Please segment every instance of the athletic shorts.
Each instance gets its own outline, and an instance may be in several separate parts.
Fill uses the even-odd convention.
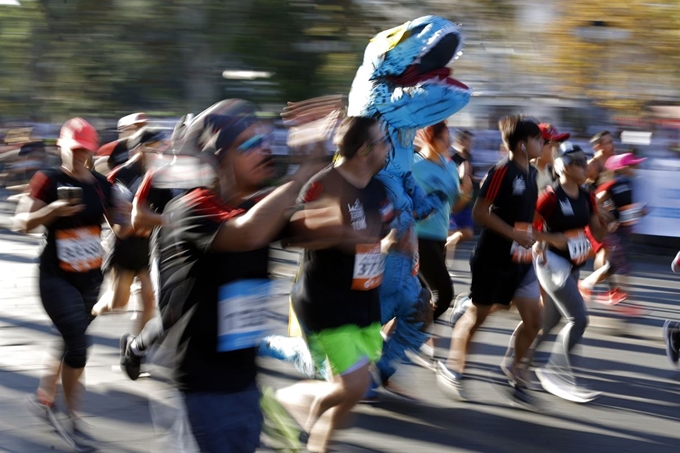
[[[470,297],[475,305],[491,305],[495,304],[508,305],[516,298],[538,299],[540,295],[539,286],[532,263],[522,264],[513,263],[509,265],[501,266],[490,263],[481,263],[472,259],[471,264],[472,281]]]
[[[345,325],[308,334],[306,339],[310,352],[315,363],[322,363],[327,358],[332,370],[333,375],[341,375],[351,371],[355,368],[366,363],[378,361],[381,353],[383,340],[381,334],[381,323],[375,323],[367,327],[362,328],[355,325]]]
[[[449,231],[460,230],[470,228],[474,228],[474,223],[472,217],[472,210],[469,208],[464,208],[464,209],[455,214],[450,214],[450,220]]]
[[[117,238],[107,258],[103,268],[106,273],[114,266],[127,270],[138,272],[149,267],[149,250],[150,238],[132,236],[121,240]]]

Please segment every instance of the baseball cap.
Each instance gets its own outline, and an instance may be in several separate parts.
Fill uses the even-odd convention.
[[[608,158],[605,164],[605,169],[612,171],[620,169],[629,166],[636,165],[646,160],[646,158],[637,158],[634,154],[630,153],[622,153],[624,154],[615,155]]]
[[[171,132],[169,130],[155,127],[145,127],[141,129],[128,139],[127,146],[130,151],[140,145],[162,141],[170,139]]]
[[[148,122],[148,116],[144,113],[140,112],[138,113],[134,113],[120,118],[117,125],[117,129],[121,130],[131,126]]]
[[[552,124],[548,123],[540,123],[538,126],[541,131],[542,138],[547,141],[556,142],[562,142],[570,138],[570,133],[564,133],[560,134],[557,130]]]
[[[99,137],[95,128],[82,118],[72,118],[65,123],[61,129],[59,138],[57,142],[58,147],[72,149],[83,148],[95,153],[99,147]]]

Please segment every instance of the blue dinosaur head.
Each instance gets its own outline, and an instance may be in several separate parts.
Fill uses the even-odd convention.
[[[379,113],[392,128],[422,128],[445,119],[464,107],[469,102],[470,88],[449,76],[451,70],[447,67],[459,54],[464,41],[459,28],[448,20],[435,16],[424,16],[376,35],[365,49],[364,60],[355,77],[349,99],[349,114],[364,116]]]

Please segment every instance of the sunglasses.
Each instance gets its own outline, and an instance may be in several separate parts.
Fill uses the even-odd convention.
[[[268,147],[269,145],[271,134],[256,134],[247,140],[237,147],[237,151],[244,154],[251,152],[257,149],[264,148]]]

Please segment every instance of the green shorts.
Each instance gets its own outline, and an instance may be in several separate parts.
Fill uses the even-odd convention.
[[[306,336],[309,349],[315,363],[322,363],[327,358],[331,368],[333,375],[340,375],[350,370],[364,359],[366,363],[378,361],[381,353],[383,340],[381,334],[381,323],[375,323],[367,327],[362,328],[355,325],[346,325],[310,334]]]

